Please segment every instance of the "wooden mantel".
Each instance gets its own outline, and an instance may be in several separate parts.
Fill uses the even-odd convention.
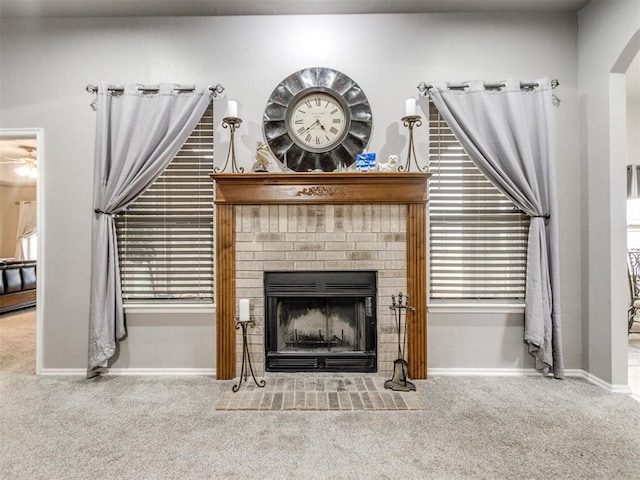
[[[349,204],[360,203],[364,204],[383,203],[392,204],[427,203],[427,180],[430,174],[426,173],[370,173],[346,172],[344,173],[302,173],[288,174],[266,173],[232,174],[213,174],[209,175],[216,181],[216,204],[275,204],[320,203]]]
[[[406,247],[407,269],[407,292],[415,311],[407,316],[407,358],[409,366],[409,376],[414,379],[425,379],[427,373],[426,234],[426,204],[428,200],[427,184],[430,173],[378,173],[342,172],[338,173],[271,173],[211,174],[211,178],[216,182],[216,316],[216,377],[221,380],[234,378],[236,374],[236,333],[235,326],[236,302],[235,225],[235,205],[315,204],[407,204]]]

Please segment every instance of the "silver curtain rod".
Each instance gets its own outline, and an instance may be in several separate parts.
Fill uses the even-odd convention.
[[[196,89],[194,86],[180,86],[178,85],[173,88],[173,90],[179,93],[188,92],[192,92]],[[213,93],[214,97],[216,97],[224,91],[224,87],[219,84],[214,85],[216,86],[208,86],[209,90]],[[145,93],[156,93],[159,91],[159,87],[138,87],[138,91]],[[99,89],[98,86],[88,84],[85,90],[89,93],[97,93]],[[124,87],[111,87],[107,89],[111,93],[116,93],[116,94],[124,92]]]
[[[421,94],[424,95],[430,90],[435,87],[433,83],[429,83],[421,82],[417,87]],[[451,84],[447,83],[447,88],[450,90],[463,90],[470,87],[470,83],[456,84]],[[523,89],[528,90],[536,88],[540,86],[538,82],[525,82],[520,84],[520,88]],[[487,84],[484,85],[486,89],[498,90],[506,86],[506,82],[499,82],[501,83]],[[551,81],[551,86],[554,90],[559,85],[559,81],[556,78]]]

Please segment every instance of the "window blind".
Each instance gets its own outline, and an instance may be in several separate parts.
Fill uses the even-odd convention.
[[[521,212],[496,188],[491,184],[470,159],[434,105],[430,103],[429,134],[429,162],[432,175],[429,184],[429,292],[432,299],[465,299],[469,300],[496,299],[522,300],[525,294],[526,255],[529,217]]]
[[[214,283],[213,194],[213,182],[208,175],[213,171],[213,107],[211,103],[198,124],[174,158],[153,185],[129,206],[127,210],[116,217],[116,225],[123,298],[125,302],[201,302],[212,303]]]

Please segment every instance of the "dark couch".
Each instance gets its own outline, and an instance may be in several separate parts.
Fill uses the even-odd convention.
[[[0,261],[0,314],[18,309],[30,307],[36,305],[36,261]]]

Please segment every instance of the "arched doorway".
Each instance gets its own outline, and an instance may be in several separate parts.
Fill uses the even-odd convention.
[[[630,94],[636,95],[628,90],[636,86],[629,83],[626,75],[631,75],[630,69],[636,57],[640,55],[640,30],[634,34],[620,54],[610,71],[609,80],[609,130],[610,134],[609,147],[610,163],[613,169],[620,172],[619,178],[624,178],[622,172],[626,172],[627,158],[628,102]],[[613,384],[621,383],[615,379],[628,378],[628,337],[624,322],[615,319],[612,324],[612,372]],[[613,268],[611,272],[620,272],[612,277],[612,292],[619,292],[620,300],[612,298],[615,304],[628,305],[628,294],[626,270]],[[611,259],[619,259],[626,258],[627,240],[625,236],[612,243]],[[624,205],[622,211],[626,212],[626,204],[621,198],[626,189],[624,185],[620,185],[620,189],[612,189],[611,206]],[[620,312],[620,318],[625,318],[625,312],[621,307]],[[625,221],[625,234],[626,232],[626,215],[624,215]]]

